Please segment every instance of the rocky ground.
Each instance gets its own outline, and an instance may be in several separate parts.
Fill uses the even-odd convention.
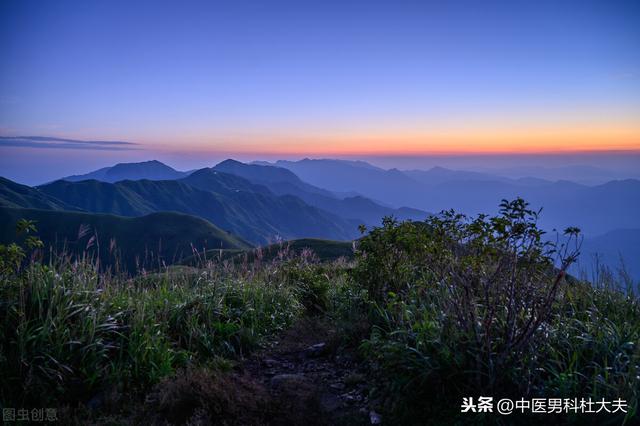
[[[300,322],[270,343],[266,349],[256,354],[242,366],[243,372],[261,384],[275,401],[280,408],[281,419],[273,418],[273,424],[299,424],[356,425],[381,424],[381,417],[374,411],[369,409],[368,393],[364,372],[360,371],[354,355],[344,351],[336,351],[336,342],[330,325],[317,319],[310,318]]]
[[[382,423],[382,417],[371,408],[365,372],[357,361],[354,351],[341,347],[330,321],[320,316],[310,316],[302,319],[292,327],[267,343],[263,349],[254,353],[244,361],[225,368],[219,365],[209,368],[187,369],[159,383],[141,400],[116,392],[104,392],[93,398],[86,408],[62,414],[73,425],[95,424],[100,425],[263,425],[267,426],[300,425],[308,426],[331,425],[373,425]]]

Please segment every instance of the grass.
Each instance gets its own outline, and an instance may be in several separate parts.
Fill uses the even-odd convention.
[[[264,337],[276,333],[289,325],[304,309],[296,287],[282,283],[283,265],[273,264],[258,271],[248,271],[213,269],[174,271],[138,276],[131,279],[99,273],[91,262],[48,264],[30,264],[17,276],[3,278],[0,289],[0,354],[0,369],[3,373],[1,398],[5,406],[41,405],[49,403],[70,404],[86,400],[109,387],[115,386],[126,392],[141,391],[184,366],[214,364],[222,359],[236,359],[256,347]]]
[[[566,278],[565,271],[574,258],[573,244],[548,245],[536,225],[536,215],[522,202],[505,203],[501,216],[471,218],[449,213],[422,223],[384,221],[382,227],[371,229],[357,244],[355,259],[321,262],[308,246],[315,241],[301,243],[293,249],[282,244],[274,257],[264,254],[242,262],[215,255],[191,266],[168,267],[130,277],[98,270],[90,260],[71,261],[67,256],[56,257],[44,264],[25,255],[38,244],[31,239],[29,248],[3,247],[0,266],[0,397],[3,406],[91,406],[97,396],[113,391],[134,401],[155,401],[156,415],[187,422],[176,403],[205,407],[204,419],[226,416],[248,422],[247,413],[233,405],[241,404],[257,412],[250,418],[265,420],[269,397],[261,394],[249,402],[243,389],[254,389],[251,381],[230,382],[225,372],[304,315],[324,316],[336,327],[342,347],[359,352],[359,363],[370,374],[357,380],[368,383],[370,407],[394,424],[495,424],[505,420],[491,415],[460,414],[461,397],[626,399],[629,413],[555,416],[548,421],[570,424],[633,424],[637,417],[640,392],[640,304],[630,285],[619,286],[609,274],[594,284]],[[527,425],[541,421],[538,415],[507,418]],[[570,243],[578,230],[568,229]]]
[[[119,267],[134,272],[142,267],[156,269],[164,264],[171,264],[192,255],[195,248],[205,247],[228,250],[232,249],[243,250],[251,246],[241,239],[224,231],[201,218],[173,212],[154,213],[144,216],[132,218],[105,214],[48,210],[0,208],[0,243],[15,240],[15,227],[20,218],[35,221],[38,225],[40,239],[55,253],[64,253],[68,255],[85,255],[97,257],[103,267]]]
[[[223,260],[232,260],[239,263],[247,262],[251,263],[258,262],[270,262],[280,257],[299,256],[303,256],[307,253],[312,253],[316,260],[323,262],[329,262],[338,260],[342,258],[349,260],[353,259],[355,255],[353,242],[329,240],[309,238],[301,239],[280,242],[262,247],[242,250],[238,249],[215,249],[198,252],[182,260],[181,264],[186,265],[199,265],[208,260],[218,261]]]

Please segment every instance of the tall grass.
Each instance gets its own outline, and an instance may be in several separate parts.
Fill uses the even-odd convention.
[[[221,358],[235,359],[256,348],[263,338],[287,327],[304,310],[303,296],[308,290],[295,281],[285,279],[296,260],[282,258],[256,269],[211,262],[201,268],[165,268],[162,272],[142,274],[132,277],[99,271],[96,263],[88,259],[72,261],[67,257],[61,256],[47,265],[31,261],[25,267],[0,276],[0,396],[3,404],[11,406],[41,406],[47,402],[72,403],[86,400],[109,387],[134,392],[144,389],[181,367],[191,364],[207,365]]]

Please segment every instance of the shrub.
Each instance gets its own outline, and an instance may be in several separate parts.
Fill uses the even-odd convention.
[[[531,210],[522,199],[502,202],[499,216],[482,215],[472,219],[451,211],[429,218],[425,223],[399,222],[388,219],[361,240],[354,276],[358,285],[365,289],[370,298],[370,319],[373,325],[372,334],[361,346],[372,366],[384,378],[378,382],[378,396],[387,399],[387,410],[408,419],[434,420],[439,415],[457,415],[462,397],[481,394],[496,396],[551,396],[623,395],[637,405],[637,370],[640,358],[634,344],[640,336],[637,301],[607,290],[606,297],[591,287],[567,281],[565,271],[577,257],[579,246],[579,230],[571,227],[565,231],[565,242],[548,242],[537,225],[538,212]],[[599,311],[599,315],[579,315],[577,303]],[[613,309],[625,311],[625,317],[612,313]]]

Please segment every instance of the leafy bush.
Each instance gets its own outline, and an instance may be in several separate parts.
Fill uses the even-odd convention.
[[[373,326],[371,336],[361,345],[374,370],[382,377],[374,394],[386,401],[386,410],[403,419],[417,422],[458,415],[462,397],[482,394],[497,397],[580,397],[608,395],[617,398],[626,398],[637,408],[640,323],[638,300],[610,290],[599,290],[566,278],[565,272],[578,255],[579,243],[578,228],[565,230],[565,243],[549,242],[537,225],[538,212],[531,210],[522,199],[502,202],[499,216],[481,215],[473,219],[450,211],[428,219],[425,223],[399,222],[388,219],[361,240],[354,276],[358,285],[367,292],[370,302],[369,319]]]

